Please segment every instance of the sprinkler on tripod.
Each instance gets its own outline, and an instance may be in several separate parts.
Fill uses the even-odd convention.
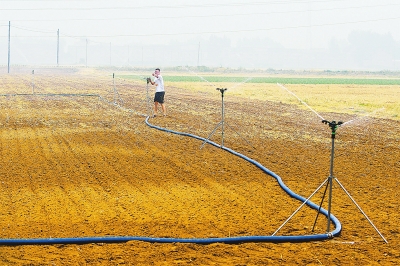
[[[146,86],[146,96],[147,108],[147,112],[148,112],[147,116],[151,116],[151,106],[150,102],[149,87],[149,83],[151,82],[151,78],[149,77],[147,78],[145,78],[147,83]]]
[[[224,147],[224,137],[225,123],[228,127],[229,126],[224,120],[225,113],[224,108],[224,94],[226,90],[227,92],[227,88],[217,88],[216,90],[220,91],[221,92],[222,102],[221,107],[222,105],[221,116],[221,120],[203,143],[200,148],[201,150],[203,147],[210,138],[214,133],[219,126],[223,127],[222,128],[222,139],[220,147]],[[233,130],[241,137],[251,146],[254,148],[249,142],[245,139],[237,132],[233,129],[231,130]]]
[[[224,92],[228,89],[226,88],[217,88],[216,90],[220,91],[221,92],[222,102],[221,120],[214,129],[203,143],[201,147],[199,148],[201,149],[214,133],[219,126],[222,126],[222,137],[221,148],[223,147],[224,143],[224,124],[225,126],[224,117]]]
[[[385,243],[389,243],[388,242],[372,222],[361,208],[337,178],[334,177],[333,172],[334,148],[334,142],[336,134],[336,130],[344,123],[340,121],[338,122],[334,121],[330,122],[326,120],[322,120],[322,123],[326,124],[330,127],[331,131],[332,147],[331,151],[330,168],[330,175],[303,203],[273,234],[274,235],[298,212],[325,183],[327,184],[322,198],[314,224],[312,231],[314,231],[315,226],[320,212],[321,212],[322,204],[324,200],[328,188],[329,186],[328,212],[327,219],[328,219],[327,226],[327,234],[330,230],[331,214],[332,190],[333,180],[335,180],[346,194],[356,206],[365,217],[375,230],[381,237]]]
[[[328,217],[327,228],[327,232],[329,232],[330,228],[330,224],[331,220],[330,216],[331,212],[332,189],[333,181],[334,177],[333,174],[333,170],[334,150],[334,143],[336,132],[339,126],[343,124],[344,123],[340,121],[338,122],[334,121],[330,122],[326,120],[322,120],[322,123],[326,124],[331,128],[331,132],[332,146],[331,151],[330,170],[330,174],[328,178],[327,188],[329,185],[329,190],[328,211]],[[324,198],[326,192],[326,188],[325,191],[323,198]],[[318,211],[317,218],[319,213]],[[321,209],[321,204],[320,207]],[[315,222],[314,225],[315,227]]]
[[[115,86],[115,76],[113,72],[113,90],[108,93],[106,97],[111,94],[113,94],[113,96],[114,102],[113,100],[114,105],[118,105],[118,103],[117,103],[119,100],[122,106],[124,103],[124,102],[120,95]]]
[[[222,102],[222,118],[221,122],[222,132],[222,138],[221,147],[225,146],[224,145],[224,123],[225,125],[224,118],[224,92],[228,89],[226,88],[218,88],[215,90],[219,90],[221,92]]]

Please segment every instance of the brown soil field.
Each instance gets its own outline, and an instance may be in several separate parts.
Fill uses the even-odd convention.
[[[0,205],[0,239],[64,238],[110,236],[137,236],[163,238],[204,238],[272,235],[302,203],[283,192],[274,178],[264,173],[254,165],[220,148],[202,142],[193,138],[160,131],[144,124],[147,111],[146,82],[116,79],[113,85],[112,75],[99,72],[71,73],[48,73],[31,75],[21,74],[2,74],[0,81]],[[400,121],[341,113],[319,113],[329,121],[353,121],[338,128],[335,141],[334,175],[386,239],[387,244],[337,183],[333,181],[332,212],[342,223],[341,235],[330,240],[299,243],[273,243],[255,242],[232,244],[157,243],[141,241],[130,241],[123,243],[62,244],[46,245],[0,245],[0,264],[5,265],[262,265],[400,265],[399,191],[400,153]],[[331,130],[313,112],[298,105],[229,96],[229,89],[225,97],[225,115],[224,146],[250,157],[277,174],[292,191],[307,198],[329,177],[331,149]],[[150,118],[149,122],[154,125],[207,138],[216,129],[209,139],[221,144],[222,136],[221,127],[216,127],[221,120],[221,96],[218,91],[192,92],[176,87],[167,87],[166,100],[169,116]],[[305,205],[276,235],[295,235],[324,234],[327,228],[327,218],[320,214],[313,233],[317,212]],[[317,204],[321,204],[325,185],[310,200]],[[321,205],[327,210],[327,195]],[[100,94],[101,98],[82,94]],[[113,91],[114,84],[118,94]]]

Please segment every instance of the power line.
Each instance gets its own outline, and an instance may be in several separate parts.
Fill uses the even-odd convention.
[[[171,19],[192,18],[200,18],[221,17],[244,16],[266,15],[277,14],[299,13],[310,12],[318,12],[325,11],[344,10],[353,9],[368,8],[372,8],[390,6],[395,6],[400,5],[400,3],[393,4],[384,4],[378,5],[360,6],[342,7],[332,8],[310,9],[305,10],[285,11],[258,12],[246,13],[228,14],[206,15],[195,15],[173,16],[160,16],[156,19]],[[123,20],[154,20],[154,17],[131,17],[129,18],[88,18],[66,19],[34,19],[12,20],[15,21],[34,21],[38,22],[43,21],[100,21]]]
[[[22,30],[34,32],[47,33],[53,33],[54,31],[47,30],[43,30],[31,29],[26,27],[20,26],[11,26],[14,28],[20,29]]]
[[[262,28],[256,29],[234,30],[217,31],[197,32],[171,33],[160,33],[156,35],[160,36],[188,35],[214,34],[224,33],[247,32],[265,31],[278,30],[292,29],[301,28],[306,28],[319,27],[339,25],[353,24],[371,22],[394,20],[400,19],[400,17],[395,17],[391,18],[373,19],[365,20],[351,21],[345,22],[331,23],[308,25],[288,26],[282,27]],[[153,34],[118,34],[114,35],[87,35],[83,36],[69,35],[62,35],[66,37],[77,38],[88,38],[86,37],[94,38],[117,37],[140,37],[153,36]],[[38,36],[19,36],[22,37],[40,37]]]
[[[63,11],[68,10],[80,10],[84,11],[97,10],[114,10],[141,9],[171,9],[178,8],[176,9],[185,8],[208,8],[212,7],[245,6],[275,5],[279,5],[317,3],[326,3],[333,2],[331,3],[344,2],[349,2],[345,0],[334,0],[336,1],[328,0],[302,0],[294,2],[290,0],[285,1],[273,1],[265,2],[267,1],[245,2],[227,3],[217,4],[219,3],[211,4],[195,4],[173,5],[165,5],[135,6],[127,6],[91,7],[51,7],[29,8],[0,8],[1,11],[36,11],[55,10],[59,10]]]

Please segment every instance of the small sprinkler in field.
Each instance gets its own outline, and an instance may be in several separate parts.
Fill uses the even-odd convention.
[[[206,143],[207,143],[211,136],[212,136],[219,126],[223,127],[222,128],[222,141],[220,146],[221,148],[224,147],[224,135],[225,125],[228,126],[236,133],[246,141],[254,150],[255,148],[245,139],[236,131],[228,125],[225,121],[224,101],[224,94],[226,90],[227,92],[227,88],[217,88],[215,89],[221,92],[222,101],[221,106],[222,107],[221,112],[221,120],[207,138],[203,143],[200,148],[201,150]]]
[[[331,148],[330,169],[330,173],[328,178],[312,193],[310,197],[305,200],[305,201],[272,235],[274,235],[295,215],[301,208],[322,186],[326,184],[325,190],[323,194],[322,198],[314,224],[312,230],[313,232],[316,225],[318,217],[321,212],[322,205],[328,190],[328,199],[327,222],[327,228],[326,232],[329,237],[333,237],[330,231],[331,216],[332,196],[332,191],[333,181],[336,181],[339,186],[340,186],[350,199],[356,206],[384,241],[385,243],[389,243],[387,241],[372,222],[361,208],[355,201],[350,194],[336,177],[334,177],[334,170],[333,172],[334,160],[335,140],[336,130],[344,123],[340,121],[338,122],[334,121],[330,122],[326,120],[322,120],[322,123],[326,124],[330,127],[331,131]]]

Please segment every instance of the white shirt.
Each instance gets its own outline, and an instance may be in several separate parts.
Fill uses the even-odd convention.
[[[160,75],[157,76],[159,77],[155,77],[154,81],[157,85],[156,90],[156,92],[161,92],[165,91],[164,89],[164,85],[162,76]]]

